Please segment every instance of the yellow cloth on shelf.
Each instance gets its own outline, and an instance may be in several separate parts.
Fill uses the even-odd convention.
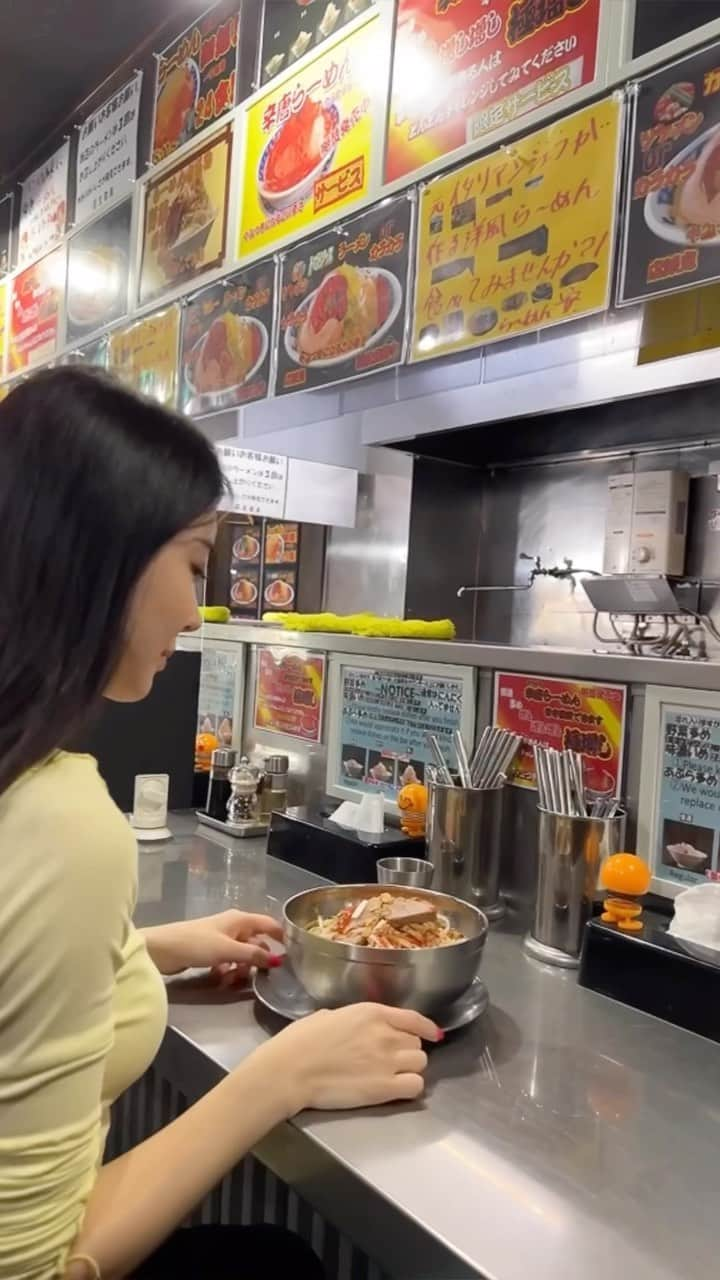
[[[344,616],[331,613],[307,614],[270,612],[263,615],[263,622],[278,625],[293,631],[360,635],[370,637],[403,638],[434,640],[451,640],[455,638],[456,632],[454,623],[448,619],[429,621],[416,619],[406,620],[395,618],[385,618],[366,613]]]

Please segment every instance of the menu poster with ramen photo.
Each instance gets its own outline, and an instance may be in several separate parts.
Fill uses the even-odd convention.
[[[158,163],[231,110],[235,106],[237,71],[239,25],[238,0],[222,0],[197,19],[157,57],[152,153],[152,163]]]
[[[325,386],[399,364],[405,355],[408,275],[414,204],[403,194],[344,222],[339,230],[335,227],[289,250],[283,257],[281,272],[281,299],[275,391],[279,395],[304,389]]]
[[[267,260],[228,275],[226,279],[195,294],[183,309],[180,389],[181,407],[189,414],[203,416],[267,397],[270,369],[276,269],[273,261]]]
[[[619,304],[631,303],[720,279],[720,44],[715,44],[638,81],[629,144],[630,170],[627,182]]]
[[[256,95],[244,108],[244,144],[242,150],[242,196],[237,257],[264,252],[289,238],[304,235],[367,199],[370,188],[373,141],[373,114],[381,109],[380,96],[384,89],[378,81],[377,67],[383,63],[382,24],[375,11],[368,10],[368,20],[322,50],[297,71],[293,68],[277,78],[270,88]]]
[[[145,222],[139,296],[140,305],[149,302],[175,287],[221,265],[225,257],[231,154],[231,129],[228,127],[147,184],[145,203]]]
[[[70,239],[68,254],[67,315],[66,343],[81,342],[91,333],[122,318],[128,311],[128,298],[132,201],[128,199],[82,229]]]
[[[13,278],[10,311],[9,373],[14,373],[48,361],[55,355],[58,346],[60,319],[65,286],[66,264],[65,247],[60,247]]]
[[[258,655],[254,718],[254,725],[257,730],[285,735],[316,743],[321,741],[326,661],[324,654],[307,650],[259,647]]]
[[[168,407],[174,407],[176,399],[180,308],[175,304],[111,334],[109,342],[108,368],[136,391],[154,398]]]

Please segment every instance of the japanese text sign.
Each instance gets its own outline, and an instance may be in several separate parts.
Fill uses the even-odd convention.
[[[78,227],[128,194],[136,175],[138,126],[143,73],[138,72],[129,82],[115,93],[79,127],[76,170],[75,223]]]
[[[4,282],[0,282],[0,378],[4,377],[6,370],[7,340],[7,330],[6,326],[8,294],[8,285]]]
[[[609,303],[622,103],[612,96],[468,164],[428,184],[421,192],[412,350],[413,359],[420,360],[509,338],[601,310]]]
[[[11,271],[11,243],[13,223],[14,203],[14,197],[12,193],[0,198],[0,277]]]
[[[340,235],[334,227],[286,252],[281,267],[281,303],[276,370],[276,394],[328,385],[400,363],[404,357],[408,276],[413,206],[405,194],[344,221]]]
[[[204,415],[265,398],[268,393],[275,294],[276,267],[273,261],[266,260],[229,275],[225,280],[200,291],[190,299],[184,308],[182,325],[180,402],[184,411],[193,415]]]
[[[14,277],[12,285],[10,331],[10,373],[48,361],[55,353],[58,343],[59,327],[66,272],[66,251],[61,247]]]
[[[283,238],[311,229],[320,220],[361,202],[369,190],[373,108],[378,99],[377,62],[381,54],[381,23],[375,14],[366,23],[353,30],[298,71],[290,70],[274,82],[274,87],[257,98],[246,107],[242,198],[238,257],[243,257],[273,245]]]
[[[280,518],[284,516],[287,484],[288,460],[286,456],[260,452],[231,446],[219,446],[217,450],[221,467],[231,489],[231,496],[220,503],[226,509],[249,515]]]
[[[618,797],[621,785],[625,727],[626,690],[624,686],[565,680],[499,671],[495,677],[494,722],[495,726],[523,735],[523,745],[516,759],[512,780],[519,787],[536,788],[535,764],[532,748],[533,743],[560,750],[569,749],[582,754],[584,780],[587,789],[599,796]]]
[[[576,89],[592,83],[596,72],[600,0],[398,0],[386,158],[385,181],[393,181],[429,164],[435,164],[467,144],[481,144],[483,138]]]
[[[145,224],[140,285],[140,304],[148,302],[169,289],[221,265],[225,257],[230,168],[231,131],[229,126],[149,183],[146,190]]]
[[[67,139],[57,151],[22,184],[17,263],[18,267],[22,268],[35,261],[58,245],[66,230],[70,145]]]
[[[274,647],[259,647],[258,654],[254,717],[255,728],[264,732],[273,732],[316,743],[321,741],[326,659],[323,654],[301,649],[286,649]]]
[[[153,163],[158,163],[232,109],[235,104],[239,29],[238,0],[223,0],[192,24],[157,57],[152,154]]]
[[[156,399],[166,406],[174,407],[176,398],[180,313],[179,305],[174,304],[112,334],[109,341],[108,368],[135,390]]]
[[[619,303],[629,303],[720,279],[720,184],[717,179],[720,165],[720,44],[715,44],[640,80],[634,101],[630,143],[630,170],[626,191],[625,220]]]
[[[654,876],[683,888],[704,882],[707,874],[720,874],[720,715],[716,709],[664,704],[661,712],[656,811],[653,817],[655,844],[652,854]]]

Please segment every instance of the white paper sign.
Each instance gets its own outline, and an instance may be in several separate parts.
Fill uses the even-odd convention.
[[[57,246],[62,240],[66,229],[70,147],[69,139],[21,185],[21,200],[18,253],[18,267],[22,268],[31,264]]]
[[[218,446],[218,454],[221,467],[231,489],[231,497],[226,499],[221,505],[226,509],[240,513],[266,517],[282,518],[285,512],[288,460],[285,456],[257,452],[231,446]]]
[[[76,178],[75,226],[79,226],[128,194],[136,176],[138,127],[142,82],[142,73],[138,72],[130,82],[120,89],[86,120],[79,131]]]

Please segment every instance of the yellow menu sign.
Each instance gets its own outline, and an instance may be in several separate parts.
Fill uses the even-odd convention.
[[[411,358],[421,360],[509,338],[601,310],[609,304],[619,162],[621,102],[613,96],[577,112],[429,183],[421,192]]]
[[[241,211],[238,250],[240,259],[270,247],[285,237],[310,230],[320,220],[362,200],[369,192],[373,113],[379,109],[377,63],[382,54],[380,43],[381,23],[376,13],[369,20],[313,59],[299,71],[290,70],[246,108]]]
[[[108,368],[135,390],[155,398],[168,407],[174,407],[176,402],[178,357],[180,324],[180,307],[175,304],[112,334],[109,339]]]

